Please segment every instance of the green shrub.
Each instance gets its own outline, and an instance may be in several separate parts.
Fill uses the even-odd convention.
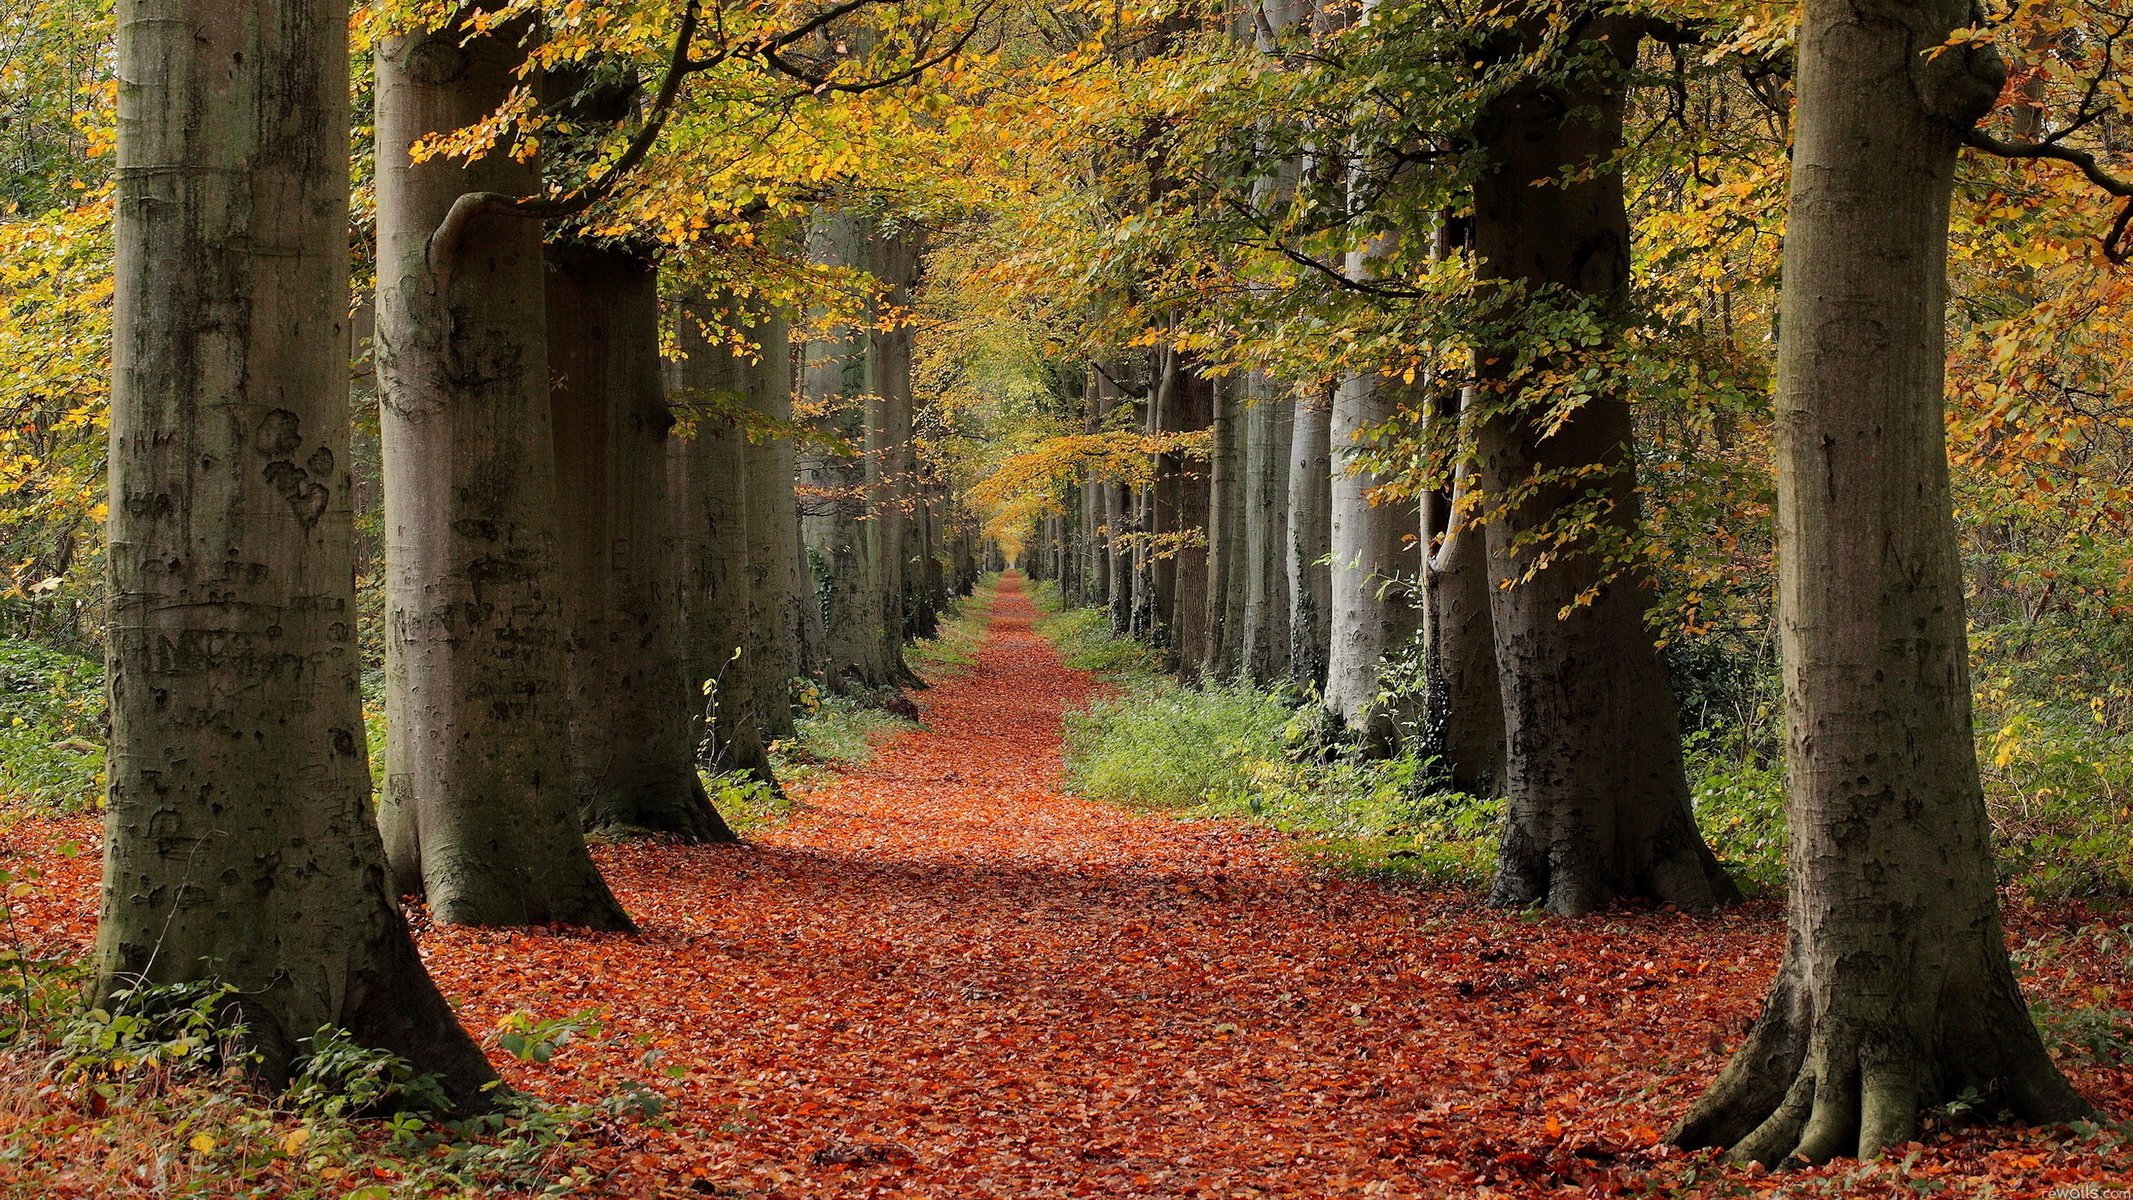
[[[103,792],[105,710],[102,669],[95,662],[27,643],[0,642],[0,801],[35,811],[70,813],[94,809]]]
[[[1293,757],[1290,746],[1311,741],[1298,731],[1316,719],[1313,705],[1293,709],[1285,699],[1241,684],[1188,689],[1169,681],[1151,681],[1068,715],[1066,749],[1070,788],[1093,799],[1161,808],[1188,817],[1242,817],[1303,836],[1295,849],[1307,858],[1346,872],[1480,883],[1493,873],[1501,802],[1431,788],[1439,774],[1431,761],[1404,755],[1383,761]]]
[[[1783,768],[1740,755],[1737,745],[1722,744],[1706,732],[1688,736],[1685,755],[1695,819],[1713,851],[1739,883],[1756,890],[1781,891],[1784,885],[1786,834],[1784,811],[1785,791]]]
[[[1193,689],[1158,685],[1139,688],[1099,701],[1067,718],[1066,735],[1070,782],[1077,791],[1092,798],[1176,808],[1239,802],[1251,792],[1258,764],[1281,755],[1281,736],[1291,714],[1265,693],[1239,686]]]

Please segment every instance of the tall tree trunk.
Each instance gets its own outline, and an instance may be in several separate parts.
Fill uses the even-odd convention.
[[[1327,681],[1331,624],[1331,565],[1332,461],[1330,436],[1331,396],[1318,388],[1297,393],[1289,452],[1285,572],[1289,595],[1289,652],[1291,679],[1307,690],[1321,690]]]
[[[1330,640],[1324,696],[1326,707],[1350,734],[1383,751],[1398,743],[1392,708],[1381,701],[1380,664],[1387,655],[1399,651],[1421,626],[1414,586],[1419,576],[1420,557],[1415,544],[1421,522],[1415,501],[1381,496],[1379,490],[1398,481],[1390,474],[1377,471],[1368,460],[1381,451],[1376,431],[1397,417],[1402,384],[1372,372],[1357,372],[1341,380],[1333,399],[1329,430],[1332,473],[1330,492]],[[1359,279],[1372,276],[1388,247],[1375,242],[1349,254],[1348,271]]]
[[[742,662],[749,664],[762,736],[773,741],[795,736],[791,681],[803,673],[800,645],[807,605],[813,600],[812,591],[804,587],[797,508],[794,497],[795,453],[791,434],[793,378],[788,324],[784,317],[772,313],[746,331],[758,344],[757,358],[748,366],[746,398],[755,435],[743,449],[747,496],[747,557],[750,594],[749,645]]]
[[[555,921],[606,929],[630,927],[585,850],[570,791],[562,646],[565,598],[556,561],[557,503],[549,405],[540,224],[494,211],[476,215],[456,238],[432,239],[460,196],[470,192],[537,193],[539,168],[500,150],[466,166],[445,157],[414,165],[406,150],[418,138],[485,120],[512,93],[524,55],[525,26],[514,22],[470,39],[464,26],[388,39],[377,54],[379,260],[377,348],[385,486],[388,714],[387,777],[379,818],[398,886],[425,894],[438,921],[505,926]]]
[[[921,260],[916,235],[877,227],[869,245],[869,268],[883,286],[880,316],[886,325],[868,331],[866,489],[871,512],[867,525],[882,614],[873,633],[881,641],[880,654],[896,687],[923,687],[923,682],[906,664],[903,653],[907,623],[906,602],[909,559],[913,552],[911,500],[913,456],[912,331],[908,317]]]
[[[869,338],[863,326],[846,322],[806,345],[803,388],[814,428],[831,446],[810,446],[801,459],[804,539],[815,559],[822,606],[821,674],[832,690],[865,693],[897,685],[897,664],[889,658],[882,623],[887,606],[869,481],[874,472],[869,465]],[[809,259],[819,265],[865,270],[869,264],[870,222],[847,214],[822,211],[812,221],[807,240]]]
[[[1471,484],[1471,468],[1463,461],[1455,467],[1450,489],[1423,497],[1422,526],[1426,550],[1423,578],[1425,669],[1430,737],[1458,789],[1476,795],[1499,794],[1504,777],[1505,749],[1502,700],[1496,665],[1485,532],[1463,510]],[[1457,413],[1441,413],[1432,418],[1456,422]]]
[[[1155,487],[1155,531],[1163,546],[1156,564],[1156,600],[1181,677],[1190,680],[1202,677],[1209,666],[1207,531],[1210,499],[1209,476],[1205,454],[1179,449],[1159,454]],[[1188,355],[1167,349],[1161,353],[1161,382],[1156,403],[1160,431],[1167,434],[1205,433],[1213,420],[1213,381],[1196,370]]]
[[[1560,914],[1586,913],[1622,897],[1642,897],[1699,908],[1736,898],[1734,887],[1703,842],[1691,817],[1674,699],[1645,617],[1652,595],[1642,564],[1606,562],[1604,547],[1635,547],[1640,523],[1628,400],[1606,386],[1565,417],[1543,396],[1522,396],[1510,376],[1515,348],[1495,347],[1484,354],[1480,372],[1493,392],[1477,431],[1478,476],[1490,503],[1487,536],[1495,642],[1505,712],[1507,824],[1493,898],[1504,905],[1542,902]],[[1634,59],[1637,37],[1628,18],[1598,17],[1560,65],[1571,76],[1523,83],[1492,104],[1480,131],[1490,159],[1475,188],[1475,250],[1479,277],[1519,285],[1514,303],[1543,314],[1573,302],[1605,321],[1617,320],[1628,299],[1630,234],[1619,171],[1610,168],[1621,140],[1624,76]],[[1563,533],[1587,521],[1607,537]],[[1553,560],[1535,571],[1535,556],[1545,549]]]
[[[692,435],[680,450],[679,493],[686,558],[684,600],[687,622],[686,680],[696,718],[696,760],[710,770],[742,772],[774,786],[777,782],[768,757],[756,685],[760,677],[749,657],[756,591],[749,566],[750,505],[745,421],[754,366],[725,341],[725,314],[713,303],[697,298],[673,305],[675,343],[682,356],[670,366],[676,403],[694,417]]]
[[[1289,449],[1293,431],[1294,407],[1291,395],[1256,373],[1249,376],[1253,401],[1248,411],[1244,471],[1244,541],[1242,556],[1245,577],[1240,654],[1242,672],[1263,687],[1287,677],[1289,662],[1289,607],[1286,569]]]
[[[248,1067],[273,1087],[286,1082],[304,1039],[330,1026],[438,1076],[455,1102],[474,1103],[496,1076],[426,974],[389,889],[375,824],[358,684],[349,471],[347,273],[348,71],[345,0],[122,0],[118,9],[120,116],[108,532],[110,752],[94,999],[107,1008],[137,985],[219,980],[243,1024]]]
[[[1785,957],[1755,1029],[1674,1136],[1682,1145],[1729,1145],[1735,1158],[1765,1162],[1874,1154],[1914,1138],[1919,1110],[1973,1092],[1988,1099],[1984,1114],[2055,1123],[2093,1115],[2054,1066],[2030,1018],[2008,959],[1997,912],[1989,825],[1975,762],[1961,566],[1951,506],[1943,427],[1947,224],[1959,135],[1990,108],[2002,73],[1990,50],[1957,49],[1926,58],[1971,11],[1951,0],[1887,3],[1869,13],[1841,0],[1809,0],[1800,42],[1799,101],[1784,269],[1777,395],[1780,605],[1787,719],[1789,935]]]
[[[671,416],[661,378],[658,278],[654,265],[620,249],[563,245],[548,250],[547,316],[552,418],[559,494],[572,499],[560,508],[558,565],[568,600],[567,705],[572,792],[584,827],[610,834],[656,834],[696,841],[729,841],[733,836],[712,806],[696,771],[689,717],[698,700],[683,667],[682,592],[668,479]]]
[[[1241,544],[1241,486],[1244,414],[1238,404],[1235,384],[1228,380],[1216,381],[1211,388],[1211,449],[1209,463],[1209,515],[1207,525],[1208,673],[1217,678],[1233,678],[1236,664],[1236,642],[1241,639],[1242,589],[1232,591],[1231,585]]]

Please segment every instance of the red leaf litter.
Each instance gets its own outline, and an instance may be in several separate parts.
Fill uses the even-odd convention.
[[[1720,1066],[1754,1014],[1782,939],[1781,913],[1765,902],[1710,918],[1647,910],[1575,921],[1493,911],[1466,894],[1341,878],[1298,865],[1277,835],[1248,825],[1136,813],[1063,795],[1059,724],[1094,686],[1032,631],[1033,606],[1010,576],[975,665],[921,694],[925,728],[888,741],[871,764],[808,788],[798,817],[747,848],[613,846],[598,857],[642,934],[432,929],[421,934],[427,962],[471,1029],[482,1033],[515,1009],[546,1019],[600,1006],[605,1034],[567,1046],[548,1065],[501,1063],[513,1084],[554,1099],[592,1099],[636,1078],[667,1096],[671,1123],[589,1151],[603,1195],[626,1197],[1424,1197],[1672,1195],[2133,1195],[2133,1167],[2114,1148],[2020,1130],[1946,1129],[1878,1164],[1773,1172],[1727,1168],[1659,1146],[1663,1131]],[[49,874],[19,919],[45,941],[87,947],[94,912],[94,853],[70,861],[38,853]],[[2025,983],[2060,1007],[2133,1007],[2133,982],[2122,954],[2056,957]],[[2133,1114],[2133,1070],[2068,1061],[2078,1086],[2117,1115]],[[2014,913],[2017,937],[2072,929],[2077,913]],[[79,822],[18,826],[16,843],[89,837]]]

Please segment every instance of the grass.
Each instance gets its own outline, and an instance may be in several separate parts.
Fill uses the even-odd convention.
[[[1068,786],[1089,798],[1198,818],[1243,818],[1296,834],[1294,853],[1326,869],[1384,878],[1475,884],[1493,874],[1499,803],[1433,787],[1432,764],[1408,755],[1388,760],[1320,759],[1303,752],[1319,729],[1314,705],[1238,683],[1187,688],[1162,673],[1159,654],[1135,642],[1111,636],[1103,611],[1063,608],[1056,588],[1040,584],[1034,596],[1043,615],[1037,626],[1070,665],[1095,673],[1110,691],[1066,718]]]
[[[944,682],[971,668],[984,641],[990,622],[991,609],[997,594],[996,577],[982,579],[970,597],[957,598],[942,616],[937,637],[913,642],[906,649],[906,661],[930,684]]]

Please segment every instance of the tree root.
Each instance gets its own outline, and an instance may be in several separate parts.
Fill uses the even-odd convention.
[[[1920,1111],[1971,1092],[1992,1100],[1992,1112],[2035,1124],[2057,1124],[2094,1116],[2094,1110],[2072,1090],[2050,1060],[2025,1011],[1987,1003],[1959,1034],[1942,1031],[1938,1037],[1908,1035],[1864,1020],[1813,1019],[1814,1002],[1787,963],[1749,1037],[1712,1086],[1668,1137],[1685,1149],[1725,1147],[1727,1160],[1773,1167],[1789,1163],[1819,1164],[1840,1157],[1871,1158],[1917,1137]]]

